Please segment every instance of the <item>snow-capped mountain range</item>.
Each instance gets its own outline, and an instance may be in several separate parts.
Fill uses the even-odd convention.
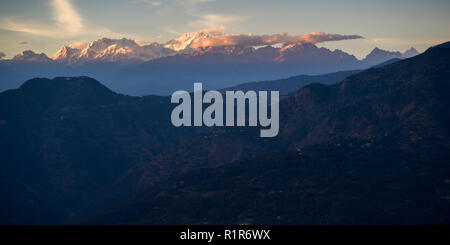
[[[207,53],[220,53],[230,55],[238,55],[249,54],[257,55],[259,59],[277,62],[284,62],[289,59],[303,59],[312,57],[300,57],[309,51],[320,50],[310,47],[316,45],[308,43],[287,43],[279,48],[268,46],[260,48],[257,54],[256,53],[257,49],[250,47],[243,47],[236,45],[213,47],[191,48],[190,45],[196,41],[221,35],[221,31],[206,31],[192,32],[186,33],[177,38],[164,43],[151,42],[151,43],[123,38],[121,39],[115,39],[103,38],[92,42],[80,43],[76,43],[66,46],[62,46],[56,53],[49,57],[42,53],[37,54],[29,50],[23,52],[15,56],[12,60],[19,61],[47,62],[51,60],[66,64],[76,64],[91,61],[120,62],[143,62],[179,54],[186,54],[194,56],[198,56]],[[394,58],[408,58],[418,54],[417,50],[412,48],[403,53],[387,51],[376,48],[362,61],[369,64],[376,64]],[[348,54],[339,50],[331,51],[336,55],[340,55],[344,60]]]
[[[59,51],[54,54],[50,58],[56,61],[67,63],[74,63],[94,60],[115,62],[118,61],[148,61],[158,58],[165,57],[177,54],[186,53],[191,50],[189,47],[192,42],[198,39],[212,37],[217,35],[221,32],[214,32],[204,30],[206,31],[192,32],[186,33],[175,39],[171,40],[164,44],[155,42],[149,43],[137,40],[132,40],[124,38],[120,39],[115,39],[103,38],[93,42],[87,43],[77,43],[67,46],[62,46]]]
[[[260,36],[256,38],[251,35],[242,35],[238,34],[224,35],[220,32],[202,31],[187,33],[166,43],[150,43],[136,40],[103,38],[89,43],[76,43],[62,47],[53,55],[49,57],[43,53],[38,54],[29,50],[23,52],[8,60],[0,60],[0,91],[18,87],[22,82],[35,77],[89,76],[97,79],[116,92],[132,95],[145,95],[149,94],[168,95],[177,90],[190,90],[194,82],[202,81],[205,89],[216,89],[234,86],[245,82],[277,79],[300,75],[316,75],[341,71],[361,70],[396,59],[408,58],[417,54],[416,50],[412,48],[403,53],[387,51],[376,48],[361,61],[354,56],[338,49],[334,50],[316,46],[313,42],[299,41],[297,37],[278,35],[274,38],[290,39],[280,45],[268,45],[263,42],[272,40],[273,36]],[[224,41],[225,45],[209,45],[213,40]],[[242,42],[227,42],[235,40]]]
[[[39,54],[34,52],[30,50],[26,50],[16,55],[12,60],[15,61],[21,61],[40,62],[51,62],[52,60],[46,54],[42,53]]]
[[[88,43],[78,43],[67,46],[62,46],[59,51],[50,57],[52,60],[68,63],[75,63],[83,61],[95,60],[110,61],[146,61],[175,54],[177,52],[171,49],[165,48],[163,44],[155,43],[146,43],[135,40],[124,39],[113,39],[103,38],[96,41]]]

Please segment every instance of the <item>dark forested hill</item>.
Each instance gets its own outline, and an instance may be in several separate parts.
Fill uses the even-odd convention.
[[[60,223],[107,208],[141,191],[146,190],[130,202],[86,222],[91,223],[269,223],[344,223],[448,223],[448,154],[450,146],[450,115],[448,111],[450,104],[450,50],[445,45],[432,48],[418,56],[349,76],[343,82],[333,85],[311,84],[291,94],[280,102],[280,132],[276,138],[260,138],[258,128],[174,128],[170,121],[171,104],[169,98],[155,96],[133,97],[116,94],[95,80],[85,77],[28,80],[20,88],[0,93],[0,222],[4,224],[33,224]]]
[[[157,184],[122,206],[87,220],[87,223],[261,223],[306,224],[433,224],[449,222],[448,179],[450,174],[448,165],[450,142],[450,115],[448,111],[450,104],[450,49],[443,47],[434,47],[419,56],[356,74],[335,85],[312,84],[300,90],[281,102],[280,135],[275,139],[264,141],[249,137],[250,131],[237,133],[233,128],[226,132],[218,131],[192,139],[174,150],[163,153],[152,162],[137,165],[130,170],[129,176],[140,176],[141,183],[154,178],[151,166],[156,163],[167,162],[180,167],[214,161],[216,166],[238,160],[234,164],[218,168],[191,172],[178,169],[177,173],[186,173],[177,178]],[[267,154],[276,151],[281,153]]]
[[[0,215],[2,223],[54,223],[76,214],[82,203],[89,201],[96,191],[113,181],[126,170],[141,161],[150,159],[185,136],[185,129],[174,128],[169,120],[171,106],[169,98],[156,96],[132,97],[116,94],[91,78],[83,77],[70,78],[60,77],[52,80],[46,79],[31,79],[15,90],[10,90],[0,94],[0,144],[1,180],[0,193],[2,201]],[[38,218],[33,216],[42,214],[46,209],[53,214]]]
[[[450,114],[445,112],[450,104],[447,94],[450,90],[449,74],[450,49],[434,48],[421,55],[383,67],[371,69],[351,76],[339,84],[331,85],[314,84],[306,86],[280,102],[280,129],[278,137],[266,139],[259,138],[259,130],[252,128],[214,128],[210,131],[195,136],[184,141],[179,145],[159,155],[150,161],[144,161],[130,168],[120,180],[122,186],[131,185],[130,189],[138,189],[151,185],[165,176],[182,173],[200,167],[212,167],[273,151],[293,150],[343,137],[352,137],[360,139],[369,139],[394,135],[403,148],[407,149],[414,144],[421,145],[426,139],[440,140],[443,145],[450,146],[449,131]],[[158,166],[167,166],[161,170]]]
[[[357,225],[376,224],[448,224],[450,220],[450,204],[448,198],[450,191],[448,180],[450,169],[448,162],[450,155],[447,151],[404,153],[394,144],[391,138],[387,137],[379,141],[342,140],[332,144],[322,144],[295,151],[273,153],[212,169],[203,169],[187,173],[150,188],[118,208],[78,222],[88,224],[309,224]]]

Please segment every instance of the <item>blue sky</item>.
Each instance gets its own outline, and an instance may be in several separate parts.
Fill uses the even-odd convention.
[[[182,33],[210,28],[225,27],[225,33],[273,34],[287,32],[291,35],[299,35],[312,32],[324,32],[336,34],[354,34],[363,36],[363,39],[328,42],[317,44],[333,49],[338,48],[362,58],[376,46],[383,49],[404,51],[412,46],[421,51],[432,45],[450,40],[450,0],[419,1],[415,0],[383,0],[371,1],[365,0],[317,1],[281,0],[277,1],[209,0],[16,0],[7,1],[0,0],[0,50],[9,58],[24,50],[29,49],[50,55],[56,52],[60,46],[82,41],[91,41],[104,37],[119,38],[123,37],[148,41],[164,42],[174,38]]]

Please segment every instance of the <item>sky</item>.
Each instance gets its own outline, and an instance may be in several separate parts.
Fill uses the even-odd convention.
[[[216,28],[223,28],[225,33],[233,34],[238,33],[260,35],[269,35],[287,33],[292,37],[313,32],[321,32],[344,35],[358,35],[365,38],[348,40],[323,42],[316,45],[333,49],[340,49],[361,58],[368,54],[375,47],[388,50],[403,51],[412,47],[422,51],[431,46],[450,40],[450,0],[430,0],[426,1],[410,0],[317,0],[313,1],[291,0],[260,0],[256,1],[234,0],[12,0],[8,1],[0,0],[0,54],[4,53],[6,58],[10,58],[24,50],[32,50],[39,53],[43,52],[50,56],[62,46],[77,42],[90,42],[104,37],[113,38],[126,38],[152,42],[165,42],[177,37],[183,33]]]

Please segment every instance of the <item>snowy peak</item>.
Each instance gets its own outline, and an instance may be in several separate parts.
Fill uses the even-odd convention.
[[[399,52],[393,52],[385,50],[380,49],[377,47],[375,47],[363,60],[363,62],[369,65],[376,65],[391,59],[397,58],[401,58],[402,56],[403,55]]]
[[[102,38],[89,44],[89,49],[94,51],[101,52],[111,47],[112,46],[114,46],[118,48],[133,48],[139,46],[135,41],[135,40],[126,39],[124,38],[120,39],[116,39]]]
[[[65,61],[69,63],[71,63],[74,61],[76,61],[80,53],[80,50],[76,48],[73,48],[69,46],[62,46],[55,54],[50,57],[52,59],[58,61]]]
[[[324,63],[331,62],[356,63],[357,59],[353,56],[340,50],[336,50],[332,51],[328,49],[324,48],[318,48],[315,44],[304,42],[296,42],[287,44],[281,47],[279,51],[279,56],[274,59],[275,61],[280,62],[299,62],[297,61],[306,62],[315,62],[321,59]]]
[[[402,58],[410,58],[419,54],[419,52],[413,47],[411,47],[411,48],[407,50],[402,54]]]
[[[39,54],[36,53],[30,50],[26,50],[15,56],[12,60],[15,61],[20,61],[39,62],[50,62],[51,60],[48,56],[43,53]]]
[[[375,47],[363,60],[366,64],[375,65],[379,64],[385,61],[393,59],[399,59],[410,58],[420,53],[416,50],[416,49],[412,47],[403,53],[396,51],[396,52],[379,49],[378,47]]]
[[[166,48],[176,51],[181,51],[186,49],[196,40],[205,38],[214,37],[222,34],[222,30],[220,29],[212,29],[210,30],[204,30],[197,32],[190,32],[183,34],[179,37],[175,39],[169,41],[163,46]]]
[[[299,42],[295,42],[297,43],[290,43],[285,45],[281,47],[280,52],[281,53],[289,53],[304,52],[311,51],[317,49],[317,46],[313,44],[309,43]]]
[[[162,44],[154,43],[150,43],[122,38],[123,39],[115,39],[103,38],[96,41],[88,43],[76,43],[68,46],[64,46],[56,53],[52,57],[52,59],[58,61],[66,63],[72,63],[91,60],[110,61],[146,61],[171,55],[175,53],[174,51],[164,48]]]
[[[385,57],[390,56],[390,58],[396,58],[401,56],[402,54],[399,52],[398,51],[394,52],[389,51],[380,49],[377,47],[375,47],[366,57],[366,59],[372,59],[380,57]]]

